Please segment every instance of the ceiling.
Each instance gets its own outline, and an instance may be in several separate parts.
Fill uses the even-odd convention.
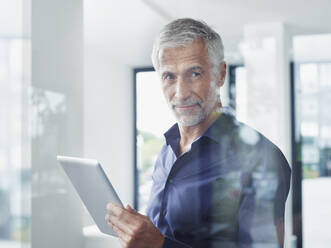
[[[86,34],[85,39],[87,44],[98,48],[100,52],[118,59],[124,57],[128,64],[145,64],[150,65],[150,53],[153,39],[161,27],[175,18],[186,17],[197,18],[205,21],[212,26],[221,34],[226,48],[225,54],[230,56],[238,51],[238,44],[242,38],[244,24],[276,22],[284,22],[287,26],[290,33],[294,35],[331,33],[331,0],[325,0],[221,0],[146,0],[84,0],[84,29]],[[23,0],[14,0],[10,1],[0,0],[0,36],[15,36],[21,34],[27,19],[24,14],[24,22],[21,14],[30,12],[29,8],[32,3],[22,5]],[[125,45],[126,50],[116,49]]]
[[[149,56],[153,40],[159,29],[164,25],[175,18],[190,17],[203,20],[212,26],[217,31],[222,35],[225,46],[225,55],[231,56],[238,51],[238,44],[242,38],[244,24],[264,23],[273,22],[284,22],[292,35],[314,34],[331,33],[331,0],[325,0],[247,0],[166,0],[123,0],[119,1],[113,0],[85,0],[85,24],[88,31],[88,43],[98,45],[100,50],[109,45],[120,47],[125,44],[126,47],[127,57],[122,49],[121,55],[115,51],[111,52],[111,56],[119,58],[124,56],[128,64],[150,64],[150,60]],[[100,40],[100,32],[104,33]]]
[[[331,32],[331,0],[325,0],[271,0],[206,0],[202,1],[198,0],[169,0],[165,1],[161,0],[143,0],[144,4],[153,3],[173,18],[189,16],[205,20],[227,34],[237,35],[242,32],[242,28],[245,23],[283,22],[287,24],[294,33],[298,34]]]

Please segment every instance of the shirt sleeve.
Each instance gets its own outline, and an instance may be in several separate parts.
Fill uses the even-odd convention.
[[[191,246],[189,246],[181,242],[174,240],[171,239],[166,237],[162,248],[191,248]]]
[[[276,161],[279,166],[278,173],[278,185],[275,200],[275,205],[274,212],[275,224],[279,221],[283,221],[284,219],[285,205],[286,201],[289,191],[290,186],[291,170],[284,155],[280,152],[280,154],[277,161],[276,159]]]
[[[277,247],[283,247],[284,235],[284,221],[285,203],[288,195],[290,183],[290,177],[291,171],[286,159],[279,149],[269,151],[263,163],[257,166],[254,171],[250,174],[250,178],[249,183],[244,186],[244,193],[238,214],[238,241],[239,247],[250,247],[253,245],[277,245]]]

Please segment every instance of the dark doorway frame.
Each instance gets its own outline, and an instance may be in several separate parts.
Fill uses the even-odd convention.
[[[291,136],[292,158],[292,219],[293,233],[296,237],[296,248],[302,248],[302,187],[302,169],[301,152],[300,137],[296,137],[297,128],[296,125],[296,109],[295,78],[295,63],[290,61],[290,85],[291,119]]]
[[[138,201],[139,193],[139,177],[137,165],[137,114],[137,103],[136,105],[137,97],[137,74],[141,72],[148,72],[155,71],[153,66],[149,66],[145,67],[133,68],[133,109],[134,114],[133,123],[134,143],[134,148],[133,146],[134,154],[134,208],[138,210],[139,208],[139,199]]]

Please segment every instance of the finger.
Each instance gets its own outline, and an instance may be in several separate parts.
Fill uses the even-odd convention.
[[[115,205],[110,205],[110,208],[109,215],[118,217],[120,220],[128,225],[133,226],[137,224],[138,221],[139,223],[140,218],[148,219],[146,216],[141,214],[134,210],[131,206],[127,205],[127,207],[125,208]]]
[[[123,241],[123,240],[119,238],[120,243],[122,248],[127,248],[128,247],[127,243]]]
[[[105,219],[108,224],[112,226],[113,225],[110,220],[110,216],[112,215],[106,214]]]
[[[138,212],[129,205],[127,205],[125,209],[129,211],[130,213],[135,214]]]
[[[107,205],[107,209],[109,214],[112,215],[116,216],[125,215],[127,213],[129,213],[129,211],[122,207],[112,203],[111,203]]]
[[[131,234],[132,236],[134,232],[130,227],[130,225],[120,221],[121,220],[117,217],[110,215],[106,215],[106,219],[108,224],[110,227],[111,228],[118,233],[122,233],[122,237],[124,237],[124,240],[128,242],[130,238]]]
[[[129,211],[131,213],[144,218],[145,220],[147,217],[148,221],[150,219],[148,217],[144,215],[139,213],[138,211],[133,208],[128,204],[125,209]]]
[[[142,215],[135,211],[132,207],[128,205],[124,208],[111,204],[110,203],[110,208],[109,217],[116,217],[108,219],[112,222],[113,225],[117,225],[121,230],[129,233],[131,235],[136,228],[137,224],[138,225],[142,222],[142,218],[145,222],[146,219],[150,220],[146,216]]]
[[[133,233],[132,229],[130,227],[134,225],[132,223],[128,223],[125,221],[115,216],[110,215],[108,219],[110,223],[111,225],[112,223],[112,228],[117,228],[121,230],[121,231],[126,233],[130,235],[134,234]]]
[[[119,238],[121,243],[124,243],[121,245],[125,246],[128,241],[130,240],[130,236],[124,232],[120,229],[115,226],[114,225],[113,229],[117,234]]]
[[[106,222],[109,223],[109,216],[111,215],[107,214],[106,213],[105,218]]]
[[[136,211],[136,210],[132,208],[129,204],[127,204],[126,209],[132,210]]]
[[[107,211],[112,212],[118,209],[119,207],[119,209],[123,209],[124,208],[116,204],[109,202],[111,203],[108,203],[106,207]]]
[[[135,225],[138,220],[139,222],[139,220],[132,210],[129,210],[122,208],[121,207],[120,211],[115,210],[117,211],[114,214],[114,212],[111,214],[109,215],[116,217],[122,221],[122,222],[127,224],[130,225]]]
[[[125,209],[127,210],[132,214],[139,217],[140,218],[142,218],[146,220],[148,220],[150,219],[146,216],[142,214],[141,214],[134,209],[129,205],[127,205]]]

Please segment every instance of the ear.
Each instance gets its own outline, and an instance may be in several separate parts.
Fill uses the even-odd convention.
[[[226,74],[227,68],[226,62],[224,60],[219,66],[218,68],[219,72],[219,77],[217,83],[218,86],[221,87],[222,87],[225,81]]]

